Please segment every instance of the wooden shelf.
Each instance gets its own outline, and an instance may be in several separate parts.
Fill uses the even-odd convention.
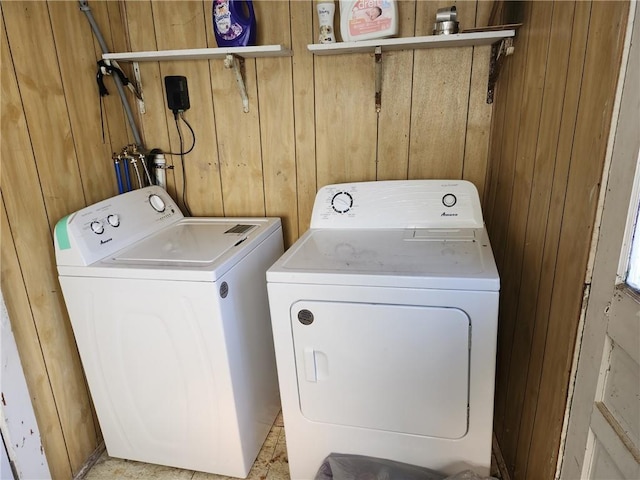
[[[368,40],[356,42],[343,42],[331,44],[310,44],[307,49],[315,55],[331,55],[361,53],[376,53],[376,57],[380,57],[380,61],[376,61],[376,98],[379,98],[379,85],[381,81],[381,53],[385,51],[491,45],[503,42],[515,36],[515,29],[502,29],[497,30],[465,32],[456,34]],[[248,112],[248,100],[240,66],[241,58],[289,57],[293,55],[292,51],[280,45],[263,45],[258,46],[190,49],[112,53],[102,54],[103,60],[133,62],[137,85],[140,92],[139,62],[221,59],[225,60],[225,67],[234,71],[242,100],[244,112]],[[139,109],[144,113],[144,101],[139,99]],[[497,49],[495,55],[492,48],[492,65],[497,58]],[[492,83],[490,83],[488,97],[492,99]],[[379,111],[380,106],[377,100],[375,108]]]
[[[341,42],[330,44],[309,44],[307,49],[315,55],[331,55],[361,53],[374,53],[377,46],[383,51],[435,48],[460,47],[491,45],[502,40],[515,36],[515,30],[506,30],[464,33],[444,35],[433,35],[417,37],[393,38],[366,40],[355,42]]]
[[[102,54],[103,60],[114,61],[133,62],[134,68],[134,73],[138,91],[141,92],[141,85],[140,74],[138,62],[200,60],[223,59],[225,68],[233,70],[240,93],[244,112],[249,112],[249,102],[240,64],[243,59],[250,58],[285,57],[289,57],[293,55],[292,51],[280,45],[264,45],[258,46],[189,49],[111,53]],[[140,97],[138,104],[141,113],[145,112],[144,100]]]
[[[292,51],[280,45],[264,45],[260,46],[188,49],[155,51],[124,52],[122,53],[111,53],[103,54],[102,58],[106,60],[127,61],[133,62],[156,61],[187,60],[220,59],[224,59],[229,55],[245,58],[281,57],[292,56]]]

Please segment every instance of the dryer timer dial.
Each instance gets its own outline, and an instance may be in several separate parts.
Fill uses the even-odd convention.
[[[451,193],[448,193],[443,196],[442,201],[443,205],[447,207],[452,207],[457,203],[457,199],[455,195]]]
[[[346,213],[350,210],[353,205],[353,198],[348,192],[342,191],[337,193],[332,197],[331,202],[331,206],[335,212],[342,214]]]

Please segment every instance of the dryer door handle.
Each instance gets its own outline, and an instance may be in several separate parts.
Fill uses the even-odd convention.
[[[308,382],[317,382],[317,376],[316,361],[315,350],[309,346],[304,349],[304,359],[305,377]]]

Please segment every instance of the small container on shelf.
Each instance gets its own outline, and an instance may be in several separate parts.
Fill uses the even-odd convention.
[[[212,5],[213,21],[213,28],[216,41],[218,47],[235,47],[255,45],[256,41],[256,20],[251,0],[214,0]]]
[[[398,29],[398,17],[396,0],[340,0],[340,30],[343,41],[350,42],[373,39],[389,37],[397,35]]]
[[[322,0],[317,3],[316,7],[318,16],[319,30],[318,43],[325,44],[335,43],[336,39],[335,35],[334,24],[335,4],[333,0]]]
[[[438,9],[436,15],[436,21],[434,25],[433,31],[433,35],[454,34],[459,33],[459,23],[457,20],[457,11],[456,6],[447,7]]]

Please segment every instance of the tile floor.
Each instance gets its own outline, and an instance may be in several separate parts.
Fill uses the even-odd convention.
[[[87,473],[74,480],[193,480],[238,480],[230,477],[137,462],[109,457],[105,451]],[[266,439],[246,480],[290,480],[289,475],[285,436],[282,414],[280,413],[276,419],[272,428]],[[492,454],[491,475],[498,479],[502,478],[497,468],[495,459]]]
[[[97,461],[81,479],[86,480],[188,480],[237,480],[230,477],[143,463],[133,461],[111,458],[104,452]],[[277,418],[261,449],[255,462],[248,476],[248,480],[290,480],[287,459],[285,437],[281,413]]]

